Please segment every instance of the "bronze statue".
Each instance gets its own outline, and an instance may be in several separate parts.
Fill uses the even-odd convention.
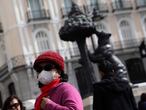
[[[93,54],[90,54],[89,52],[89,57],[92,62],[96,63],[100,63],[100,61],[105,60],[106,60],[110,61],[113,65],[114,70],[117,74],[116,75],[121,78],[127,80],[127,71],[125,66],[115,54],[114,54],[112,46],[110,42],[110,40],[111,34],[109,33],[95,31],[95,33],[98,38],[98,46]]]

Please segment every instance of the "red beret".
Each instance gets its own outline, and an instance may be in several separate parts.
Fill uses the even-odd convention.
[[[35,70],[38,70],[39,68],[39,64],[42,62],[46,62],[55,64],[60,70],[64,71],[64,60],[62,56],[58,53],[53,51],[47,51],[43,53],[37,57],[35,61],[33,66]]]

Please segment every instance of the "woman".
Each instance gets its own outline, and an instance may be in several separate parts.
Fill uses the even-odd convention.
[[[23,110],[23,106],[21,101],[18,97],[13,95],[14,96],[10,96],[5,100],[2,110]]]
[[[75,87],[68,83],[67,82],[68,79],[67,74],[64,73],[64,59],[56,52],[50,51],[48,51],[41,54],[41,55],[37,57],[34,63],[34,68],[38,73],[38,81],[39,87],[41,90],[41,94],[37,99],[35,105],[35,110],[74,110],[83,110],[83,105],[81,97],[78,91]]]

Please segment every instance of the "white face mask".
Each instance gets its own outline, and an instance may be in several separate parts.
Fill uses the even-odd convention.
[[[47,71],[43,70],[38,76],[38,81],[39,81],[43,84],[48,84],[49,83],[53,80],[56,73],[57,72],[53,70],[51,71]]]

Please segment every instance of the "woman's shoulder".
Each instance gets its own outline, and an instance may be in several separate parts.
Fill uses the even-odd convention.
[[[73,91],[77,89],[75,86],[67,82],[63,82],[58,86],[58,90],[59,89],[63,91],[65,90],[66,91]]]
[[[73,88],[75,87],[71,84],[67,82],[62,82],[60,85],[60,87],[65,88],[63,87],[67,88],[66,87],[70,88],[74,87]]]

